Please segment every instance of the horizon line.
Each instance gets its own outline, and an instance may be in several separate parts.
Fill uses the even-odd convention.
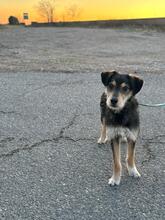
[[[89,22],[104,21],[120,21],[135,20],[147,20],[151,19],[154,20],[161,19],[165,19],[165,15],[164,17],[149,17],[133,18],[121,18],[105,19],[100,19],[96,20],[98,19],[90,20],[78,20],[68,21],[70,20],[66,21],[54,21],[50,23],[69,23],[76,22],[74,23],[79,22]],[[33,20],[35,21],[30,21],[30,23],[49,23],[47,22],[37,21]],[[0,25],[8,25],[8,23],[0,23]],[[24,22],[20,22],[20,24],[22,23],[26,23]],[[14,17],[16,17],[15,15]],[[27,21],[29,21],[28,19]]]

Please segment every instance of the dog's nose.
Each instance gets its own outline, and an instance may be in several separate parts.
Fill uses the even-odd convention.
[[[115,106],[117,104],[118,100],[116,97],[112,97],[111,102],[112,105]]]

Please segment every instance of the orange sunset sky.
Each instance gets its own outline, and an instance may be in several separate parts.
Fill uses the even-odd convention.
[[[74,20],[93,20],[116,19],[121,19],[138,18],[161,17],[165,17],[165,0],[56,0],[55,20],[60,21],[66,20],[70,20],[67,13],[67,9],[72,5],[76,5],[79,9],[80,13]],[[39,0],[0,0],[0,23],[8,23],[8,17],[11,15],[18,17],[20,22],[24,22],[22,16],[23,12],[29,12],[30,21],[46,21],[41,17],[40,17],[36,9],[36,6]]]

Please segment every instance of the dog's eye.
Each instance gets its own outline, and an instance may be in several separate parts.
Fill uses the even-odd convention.
[[[128,92],[129,91],[129,87],[128,86],[124,86],[123,88],[122,86],[122,91],[124,92]]]
[[[110,83],[109,85],[109,89],[111,90],[115,89],[113,88],[115,87],[113,83]]]

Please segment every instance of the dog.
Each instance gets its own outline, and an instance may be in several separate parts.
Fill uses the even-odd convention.
[[[100,103],[101,113],[101,135],[98,141],[98,144],[107,143],[105,142],[110,141],[113,154],[113,174],[108,183],[112,186],[120,184],[121,176],[121,172],[122,168],[120,160],[120,148],[121,142],[124,138],[127,142],[127,153],[126,164],[129,175],[135,177],[139,177],[141,176],[136,167],[135,162],[135,145],[139,132],[139,119],[138,104],[137,100],[135,96],[141,89],[143,85],[143,80],[136,75],[126,74],[121,74],[115,71],[111,71],[109,72],[101,72],[101,78],[102,82],[105,87],[105,92],[102,94]]]

